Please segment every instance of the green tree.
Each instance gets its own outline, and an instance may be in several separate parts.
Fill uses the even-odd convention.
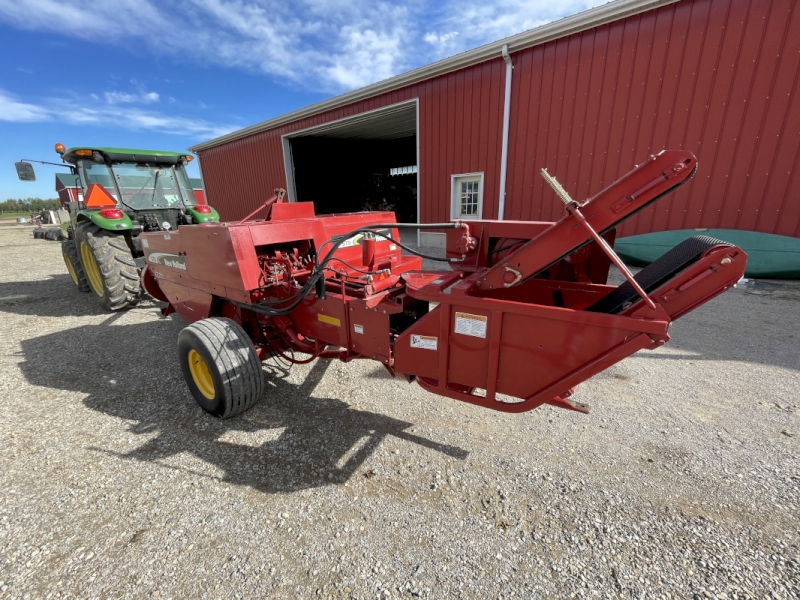
[[[9,199],[0,203],[0,213],[17,212],[30,213],[32,214],[40,212],[43,210],[58,210],[61,205],[58,199],[25,198],[27,199]]]

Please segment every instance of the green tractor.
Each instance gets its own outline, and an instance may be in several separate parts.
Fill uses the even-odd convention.
[[[103,308],[113,311],[131,308],[139,302],[143,293],[140,281],[140,271],[146,265],[140,235],[144,232],[176,230],[178,226],[219,221],[219,215],[212,207],[197,202],[185,167],[194,157],[185,153],[120,148],[76,147],[67,149],[61,144],[55,144],[56,152],[61,156],[63,164],[24,160],[15,164],[20,181],[36,181],[31,161],[69,167],[83,193],[77,202],[67,202],[70,218],[66,241],[62,242],[62,252],[69,273],[80,292],[94,292]]]

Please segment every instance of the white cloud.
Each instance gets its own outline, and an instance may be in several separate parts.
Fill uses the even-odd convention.
[[[441,46],[445,45],[459,35],[459,31],[453,31],[448,33],[438,34],[431,32],[426,33],[423,39],[428,43],[437,46]]]
[[[133,103],[149,104],[151,103],[158,102],[160,97],[158,93],[154,92],[135,93],[117,92],[104,92],[104,98],[108,104]]]
[[[434,45],[445,43],[454,51],[459,52],[510,36],[606,3],[606,0],[564,0],[556,2],[549,0],[494,0],[490,3],[483,0],[449,0],[441,10],[442,17],[438,20],[439,30],[448,32],[459,31],[458,38],[453,37],[447,38],[451,33],[438,34],[434,32],[428,33],[425,39]],[[429,34],[433,43],[428,40]]]
[[[17,122],[37,122],[51,120],[51,115],[47,110],[39,106],[19,101],[12,95],[0,89],[0,121]]]
[[[0,0],[0,20],[24,29],[55,32],[90,41],[124,45],[139,42],[158,52],[189,59],[260,71],[318,90],[338,91],[390,76],[408,67],[406,49],[402,43],[410,40],[409,7],[380,2],[367,4],[351,0],[299,0],[291,2],[280,0],[186,0],[177,11],[171,5],[150,0],[121,0],[91,4],[65,3],[61,0]]]
[[[363,2],[349,0],[184,0],[177,11],[172,4],[148,0],[120,0],[92,3],[66,3],[61,0],[0,0],[0,20],[24,29],[55,32],[93,42],[122,45],[141,44],[162,55],[261,72],[316,91],[339,92],[380,80],[451,54],[484,44],[603,3],[604,0],[445,0],[443,5],[433,10],[421,0]],[[112,103],[148,102],[146,98],[128,100],[124,92],[110,92]]]
[[[38,104],[23,103],[0,89],[0,120],[12,122],[32,122],[53,121],[70,124],[91,125],[103,127],[120,127],[135,130],[147,130],[196,138],[207,138],[219,136],[234,130],[239,127],[218,125],[201,119],[193,119],[135,107],[121,106],[99,102],[89,105],[70,100],[54,99]]]

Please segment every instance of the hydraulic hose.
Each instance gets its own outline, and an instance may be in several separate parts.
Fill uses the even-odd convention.
[[[341,237],[335,242],[327,241],[319,249],[331,242],[332,246],[321,261],[316,264],[313,271],[298,293],[288,298],[277,301],[249,305],[231,300],[227,300],[238,307],[248,309],[266,316],[284,316],[290,313],[300,304],[321,278],[324,278],[324,271],[330,261],[334,259],[334,254],[345,241],[360,233],[381,229],[391,228],[406,229],[432,229],[461,228],[461,223],[457,221],[444,223],[420,224],[391,223],[385,224],[372,224],[353,230]],[[395,240],[391,236],[380,234],[383,238],[391,241],[409,252],[418,256],[432,260],[441,261],[446,260],[439,257],[434,257],[417,252]],[[288,306],[274,307],[286,303],[290,302]]]

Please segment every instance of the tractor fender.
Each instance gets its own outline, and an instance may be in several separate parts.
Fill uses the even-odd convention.
[[[84,221],[90,221],[99,227],[104,230],[124,232],[132,230],[132,222],[129,216],[124,213],[122,219],[109,219],[102,216],[99,211],[89,210],[82,210],[77,213],[76,219],[77,223]]]
[[[210,213],[202,213],[197,211],[196,208],[202,205],[187,205],[186,210],[192,217],[194,223],[200,224],[202,223],[219,222],[219,213],[212,207],[208,206]]]

